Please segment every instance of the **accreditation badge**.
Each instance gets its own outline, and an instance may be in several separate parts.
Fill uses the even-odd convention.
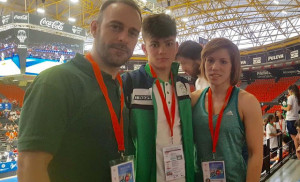
[[[132,155],[130,156],[125,156],[120,159],[110,161],[111,170],[111,174],[112,182],[135,182],[134,169],[134,156]]]
[[[203,178],[204,182],[226,182],[225,169],[225,165],[224,161],[208,161],[206,162],[202,162],[202,164]]]
[[[182,145],[178,145],[174,146],[166,147],[163,148],[163,152],[165,171],[166,181],[169,181],[185,177],[185,162],[184,158],[183,149]]]

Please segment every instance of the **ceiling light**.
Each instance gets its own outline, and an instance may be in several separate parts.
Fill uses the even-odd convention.
[[[187,22],[188,22],[188,18],[182,18],[182,21]]]
[[[273,3],[278,5],[279,3],[279,1],[278,0],[274,0]]]
[[[283,10],[281,13],[286,15],[287,13],[287,12]]]
[[[37,8],[37,12],[39,13],[43,13],[41,14],[45,13],[45,9],[41,8]]]
[[[0,0],[0,2],[7,2],[7,0]]]
[[[146,0],[142,0],[142,2],[146,3],[148,1]]]
[[[71,22],[75,22],[77,20],[74,18],[70,17],[67,19]]]
[[[73,3],[76,3],[80,0],[69,0]]]
[[[168,10],[168,9],[164,12],[167,14],[171,14],[171,10]]]

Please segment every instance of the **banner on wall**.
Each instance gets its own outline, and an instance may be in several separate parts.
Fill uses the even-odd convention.
[[[15,161],[11,161],[13,162],[1,162],[0,165],[0,173],[5,173],[13,171],[16,171],[17,169],[17,162]]]
[[[267,63],[268,62],[274,62],[284,60],[286,59],[285,50],[283,49],[278,49],[280,50],[276,50],[268,51]]]
[[[32,24],[51,29],[65,32],[73,34],[82,36],[86,36],[86,30],[80,27],[75,26],[70,24],[65,24],[67,23],[58,20],[54,20],[50,18],[46,17],[41,17],[36,15],[30,14],[29,15],[29,23]]]
[[[46,17],[42,17],[37,15],[24,13],[14,12],[8,15],[0,16],[0,26],[6,25],[12,23],[23,23],[36,25],[42,27],[49,28],[54,30],[61,31],[73,34],[82,36],[86,36],[86,30],[83,28],[74,25],[68,24],[64,22]]]

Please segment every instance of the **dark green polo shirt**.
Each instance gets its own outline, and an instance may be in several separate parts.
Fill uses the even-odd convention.
[[[18,146],[19,151],[43,151],[53,154],[53,160],[50,162],[48,170],[51,182],[102,182],[111,181],[109,161],[119,158],[118,148],[111,122],[110,114],[104,97],[95,78],[91,65],[82,55],[77,54],[75,58],[69,62],[46,70],[36,77],[33,83],[26,92],[20,120],[20,128]],[[102,72],[103,78],[108,90],[109,96],[118,117],[120,116],[120,90],[118,82],[109,75]],[[123,112],[124,120],[125,149],[133,146],[128,140],[128,111],[125,107]]]

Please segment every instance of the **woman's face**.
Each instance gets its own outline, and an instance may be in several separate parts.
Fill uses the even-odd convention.
[[[270,123],[274,123],[276,120],[276,118],[274,116],[270,121]]]
[[[276,116],[280,117],[282,114],[280,111],[276,111]]]
[[[226,84],[230,84],[230,80],[231,70],[232,66],[230,56],[227,50],[228,49],[218,49],[210,55],[205,59],[205,73],[208,80],[210,84],[215,85],[221,85],[225,83]]]

